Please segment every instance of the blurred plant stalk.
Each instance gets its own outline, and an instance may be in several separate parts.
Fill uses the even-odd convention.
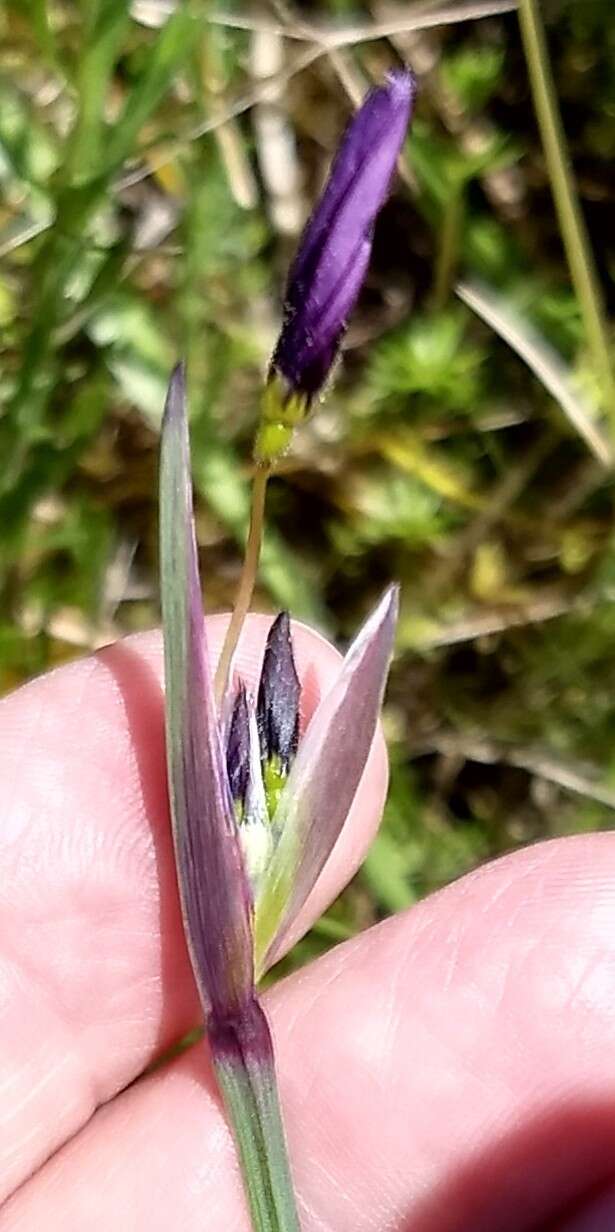
[[[537,0],[519,0],[519,20],[535,109],[556,209],[571,277],[583,319],[587,343],[600,387],[604,408],[610,419],[612,433],[615,438],[615,375],[612,364],[604,305],[586,225],[580,207],[555,89],[543,23]]]

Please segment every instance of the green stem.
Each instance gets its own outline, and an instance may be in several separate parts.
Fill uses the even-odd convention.
[[[519,0],[519,20],[535,109],[543,143],[545,158],[571,276],[583,318],[587,342],[601,387],[605,405],[615,433],[615,377],[612,366],[602,298],[586,227],[579,205],[555,90],[544,29],[536,0]]]
[[[457,185],[451,189],[451,194],[444,210],[439,248],[436,259],[436,266],[433,289],[431,296],[431,305],[434,311],[440,311],[446,304],[453,282],[459,251],[464,201],[464,191],[462,186]]]
[[[254,1232],[300,1232],[277,1089],[272,1041],[267,1021],[258,1001],[254,999],[239,1016],[221,1023],[210,1021],[208,1034],[216,1075],[235,1140]]]
[[[232,659],[252,598],[259,561],[263,532],[266,489],[270,471],[269,466],[258,466],[253,481],[250,521],[244,561],[235,604],[225,638],[215,676],[215,693],[217,702],[220,703],[225,690]]]

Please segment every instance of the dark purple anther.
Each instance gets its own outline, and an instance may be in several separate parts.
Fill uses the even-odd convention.
[[[234,701],[228,732],[226,752],[227,768],[233,802],[245,805],[250,775],[250,745],[248,700],[245,685],[241,683]]]
[[[325,382],[335,358],[353,306],[356,301],[369,263],[374,221],[385,200],[410,119],[416,91],[415,77],[409,70],[391,72],[385,85],[371,91],[347,128],[331,169],[325,189],[306,227],[288,277],[284,304],[285,321],[272,359],[270,375],[280,374],[289,392],[297,394],[309,402]]]
[[[272,624],[267,637],[257,701],[257,720],[262,760],[266,762],[273,756],[279,757],[282,769],[286,772],[297,749],[299,730],[299,713],[300,685],[295,666],[288,613],[282,611]]]

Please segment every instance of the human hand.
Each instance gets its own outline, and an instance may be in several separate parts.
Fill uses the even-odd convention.
[[[278,985],[264,999],[275,1038],[280,1088],[303,1232],[539,1232],[597,1232],[615,1226],[615,1189],[611,1187],[615,1141],[615,837],[604,834],[543,844],[480,870],[403,915],[378,926]],[[159,638],[148,635],[126,641],[30,684],[0,705],[0,1181],[6,1202],[0,1213],[0,1232],[169,1231],[245,1232],[249,1226],[235,1156],[202,1043],[149,1075],[143,1071],[200,1018],[180,922],[166,799]],[[387,781],[382,741],[375,745],[345,831],[302,917],[304,929],[349,879],[377,826]],[[308,709],[333,668],[336,653],[312,633],[298,629],[294,644]],[[255,666],[268,622],[251,616],[243,653]],[[212,647],[219,647],[222,621],[208,621]]]

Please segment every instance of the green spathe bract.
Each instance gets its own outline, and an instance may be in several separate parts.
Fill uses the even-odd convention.
[[[255,981],[278,954],[338,838],[363,773],[376,728],[392,648],[397,605],[396,587],[390,588],[354,642],[329,693],[320,702],[299,745],[270,821],[271,853],[257,876],[249,877],[225,756],[222,725],[214,699],[202,605],[193,517],[184,369],[180,364],[171,377],[162,428],[160,478],[160,552],[165,671],[167,765],[178,879],[186,939],[207,1025],[217,1075],[237,1145],[255,1232],[296,1232],[298,1225],[277,1097],[272,1043],[265,1017],[256,997]],[[219,714],[231,714],[231,699],[223,696]]]

